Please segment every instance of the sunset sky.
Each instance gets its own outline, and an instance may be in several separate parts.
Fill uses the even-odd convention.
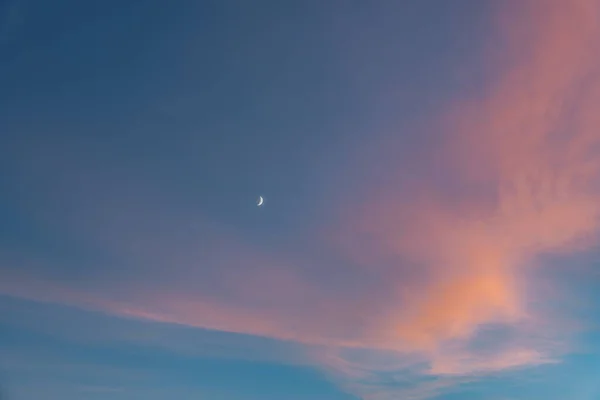
[[[0,0],[0,400],[598,400],[600,393],[600,0],[306,0],[302,1],[192,0]]]

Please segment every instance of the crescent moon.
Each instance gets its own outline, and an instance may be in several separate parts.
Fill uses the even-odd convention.
[[[262,196],[259,196],[258,203],[257,201],[257,206],[262,206],[264,202],[264,200]]]

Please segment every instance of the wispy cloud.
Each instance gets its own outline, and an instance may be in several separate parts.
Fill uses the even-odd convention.
[[[366,206],[355,205],[353,216],[346,215],[336,228],[345,247],[336,249],[365,268],[354,269],[342,264],[292,256],[245,243],[233,232],[215,231],[213,224],[195,223],[192,215],[131,211],[121,213],[116,225],[99,229],[104,242],[132,266],[128,273],[107,272],[102,279],[91,273],[80,286],[52,279],[37,280],[25,273],[6,269],[0,287],[2,294],[82,306],[133,318],[283,339],[309,344],[314,361],[351,390],[371,399],[404,398],[427,398],[486,374],[557,361],[565,346],[560,337],[545,332],[562,332],[560,315],[536,306],[544,294],[535,279],[542,255],[571,254],[587,250],[595,243],[600,225],[600,193],[597,186],[600,170],[597,147],[600,136],[600,59],[594,50],[600,43],[600,3],[596,0],[506,2],[499,11],[498,47],[482,56],[502,61],[490,67],[491,82],[478,98],[458,98],[440,115],[431,117],[440,128],[438,146],[413,165],[392,162],[389,177],[397,177],[407,170],[420,178],[374,188],[370,182],[358,182],[359,189],[377,192]],[[161,220],[159,225],[149,224],[147,219]],[[106,215],[93,220],[101,226]]]
[[[532,305],[540,294],[531,278],[539,264],[539,255],[573,253],[588,249],[595,243],[600,222],[600,198],[596,182],[600,174],[600,159],[597,153],[600,124],[596,110],[600,94],[600,59],[591,49],[598,45],[600,5],[596,0],[513,3],[501,10],[499,27],[502,49],[484,55],[503,60],[500,67],[494,66],[494,80],[481,98],[458,100],[442,118],[445,149],[433,152],[440,159],[430,161],[440,168],[437,179],[423,179],[418,185],[378,188],[381,194],[368,205],[359,220],[356,240],[374,244],[360,255],[362,262],[375,271],[382,253],[401,264],[414,264],[420,271],[408,282],[397,276],[398,289],[402,294],[395,311],[390,307],[391,333],[384,340],[396,340],[400,348],[426,351],[431,365],[429,373],[437,375],[475,374],[549,362],[553,356],[540,324],[552,323]],[[515,327],[509,343],[492,355],[468,348],[479,337],[481,326],[496,324]],[[394,269],[387,266],[384,272],[393,278]],[[413,164],[411,174],[418,173],[419,166]]]

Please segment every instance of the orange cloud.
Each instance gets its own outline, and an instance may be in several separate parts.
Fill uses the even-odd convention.
[[[542,3],[530,1],[511,3],[513,7],[502,10],[499,28],[503,50],[496,59],[505,60],[483,98],[462,100],[452,105],[443,119],[445,150],[435,150],[445,181],[424,180],[417,188],[380,188],[381,197],[368,206],[360,217],[359,233],[376,246],[366,250],[373,261],[369,266],[376,274],[381,251],[401,264],[408,263],[421,270],[419,281],[405,282],[398,276],[399,303],[390,309],[388,325],[381,340],[398,343],[398,348],[420,350],[439,355],[446,344],[458,341],[468,342],[483,324],[500,323],[517,325],[536,318],[526,299],[530,296],[526,276],[542,254],[585,250],[595,241],[600,225],[600,195],[597,184],[600,174],[598,147],[600,136],[600,118],[596,108],[600,101],[600,59],[594,51],[600,44],[600,2],[593,0],[562,1],[554,0]],[[512,356],[504,355],[488,365],[494,368],[531,363],[543,358],[533,349],[512,349]],[[443,368],[437,363],[436,371],[449,371],[450,361]]]

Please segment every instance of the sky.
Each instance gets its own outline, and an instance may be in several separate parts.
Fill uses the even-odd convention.
[[[0,399],[5,400],[157,400],[168,399],[247,400],[591,400],[600,398],[600,249],[600,55],[600,0],[481,0],[327,1],[61,0],[0,0]]]

